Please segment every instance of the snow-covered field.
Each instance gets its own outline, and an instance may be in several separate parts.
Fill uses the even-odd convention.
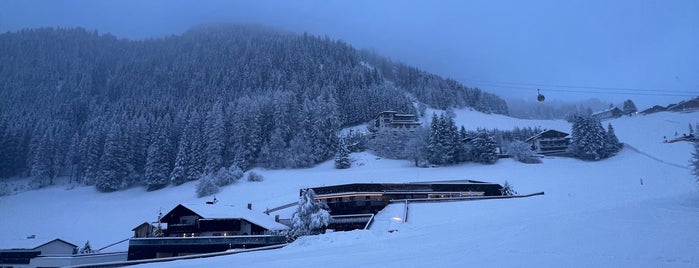
[[[416,168],[408,161],[381,159],[368,153],[354,154],[355,162],[351,169],[335,170],[331,161],[309,169],[281,170],[254,170],[265,177],[263,182],[240,182],[225,188],[217,197],[221,203],[244,205],[250,202],[257,211],[296,201],[299,188],[354,182],[388,182],[471,179],[503,183],[507,180],[522,194],[545,191],[545,195],[519,199],[495,200],[411,205],[408,223],[393,222],[393,216],[402,216],[403,205],[391,205],[379,214],[372,230],[331,233],[302,238],[282,249],[233,255],[221,257],[145,265],[149,267],[227,267],[231,265],[254,267],[307,267],[311,265],[337,267],[448,267],[461,266],[518,267],[699,267],[699,190],[688,166],[692,146],[687,142],[662,144],[663,136],[672,137],[676,133],[687,133],[689,124],[699,123],[699,113],[660,113],[647,116],[625,117],[611,121],[620,140],[630,145],[613,158],[597,162],[586,162],[569,158],[546,158],[542,164],[527,165],[504,158],[493,165],[468,164],[435,168]],[[145,221],[154,221],[161,210],[165,213],[179,203],[201,203],[211,198],[196,198],[193,182],[177,187],[171,187],[152,193],[137,189],[113,193],[99,193],[91,187],[78,187],[70,190],[64,185],[0,198],[0,249],[25,246],[29,235],[36,235],[37,239],[60,238],[81,246],[88,239],[94,249],[130,237],[132,228]],[[570,132],[570,125],[564,121],[520,120],[498,115],[487,115],[470,111],[457,111],[456,123],[469,129],[484,128],[540,127]],[[123,243],[106,251],[125,250],[127,245]],[[281,211],[282,217],[289,217],[289,210]]]

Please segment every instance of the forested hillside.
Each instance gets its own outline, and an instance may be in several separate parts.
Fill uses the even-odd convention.
[[[373,54],[359,51],[342,42],[323,37],[290,34],[258,26],[215,25],[198,27],[178,36],[134,41],[80,29],[34,29],[0,35],[0,178],[17,176],[32,178],[39,184],[50,184],[58,175],[69,175],[81,183],[96,185],[101,191],[113,191],[136,185],[146,185],[150,190],[198,179],[201,175],[234,166],[244,170],[254,166],[277,168],[307,167],[330,158],[335,154],[340,127],[366,123],[380,111],[387,110],[416,113],[415,103],[441,108],[470,106],[479,111],[507,114],[507,105],[499,97]]]

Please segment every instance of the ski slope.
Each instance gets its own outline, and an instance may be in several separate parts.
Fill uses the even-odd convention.
[[[225,188],[216,196],[220,203],[244,205],[251,202],[256,210],[276,207],[297,200],[298,188],[355,182],[395,182],[464,179],[472,179],[502,183],[506,180],[521,194],[545,191],[546,195],[527,198],[460,202],[410,204],[408,221],[402,224],[403,204],[394,204],[379,213],[371,230],[329,233],[300,239],[282,249],[210,258],[143,265],[143,267],[228,267],[232,264],[251,267],[295,267],[314,266],[349,267],[422,267],[445,266],[528,267],[699,267],[699,190],[687,166],[692,148],[689,143],[662,144],[662,137],[686,132],[689,125],[699,122],[699,113],[659,113],[646,116],[624,117],[611,121],[620,140],[632,146],[621,151],[617,156],[599,162],[589,162],[568,158],[546,158],[542,164],[524,164],[503,158],[493,165],[467,164],[435,168],[415,168],[410,161],[383,159],[368,153],[353,154],[354,166],[346,170],[336,170],[331,160],[309,169],[277,170],[256,169],[264,178],[263,182],[240,182]],[[155,220],[159,211],[166,212],[179,203],[202,203],[210,198],[196,198],[193,182],[151,193],[139,188],[113,193],[99,193],[90,187],[77,187],[70,190],[64,185],[0,198],[0,210],[6,216],[0,222],[0,248],[16,247],[32,234],[40,238],[59,238],[80,245],[89,240],[94,249],[133,235],[131,229],[142,222]],[[456,123],[469,129],[484,128],[541,127],[570,132],[570,126],[566,121],[523,120],[462,110],[456,112]],[[283,217],[289,217],[293,209],[277,211]],[[107,250],[126,250],[125,243]]]

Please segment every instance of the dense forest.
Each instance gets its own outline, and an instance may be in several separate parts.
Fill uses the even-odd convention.
[[[65,175],[104,191],[112,191],[143,184],[152,190],[172,184],[180,184],[226,168],[246,170],[256,166],[271,168],[303,168],[330,159],[336,154],[340,128],[366,123],[385,109],[417,114],[417,107],[452,108],[472,107],[482,112],[507,114],[507,104],[499,97],[382,57],[365,51],[360,51],[341,41],[307,34],[299,35],[258,26],[242,25],[210,25],[194,28],[180,35],[144,40],[128,40],[83,29],[30,29],[0,35],[0,174],[0,178],[17,177],[32,178],[40,184],[51,184],[55,177]]]

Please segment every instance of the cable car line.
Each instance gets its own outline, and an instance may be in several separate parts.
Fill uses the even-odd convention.
[[[642,92],[627,92],[615,91],[585,90],[575,90],[574,87],[567,87],[574,90],[566,89],[546,89],[546,91],[559,92],[575,93],[588,94],[599,94],[622,95],[652,96],[670,96],[691,97],[698,96],[699,92],[679,91],[646,90],[637,90]],[[490,87],[528,90],[538,89],[541,87],[525,86],[503,85],[492,84],[486,83],[477,82],[473,85],[478,85]],[[632,90],[630,89],[624,89],[627,90]],[[658,93],[651,93],[656,92]]]
[[[474,83],[493,86],[503,87],[520,86],[518,87],[512,87],[515,88],[532,89],[532,87],[546,87],[567,88],[590,89],[604,90],[621,91],[634,91],[634,93],[639,91],[644,92],[657,92],[664,93],[683,94],[688,94],[699,95],[699,91],[666,90],[650,89],[630,88],[608,87],[586,86],[565,85],[555,84],[529,83],[507,82],[502,82],[482,80],[468,79],[463,79],[466,81],[474,82]],[[598,92],[596,93],[610,93],[608,92]],[[531,86],[529,87],[520,87],[522,86]],[[679,95],[684,96],[686,95]]]

